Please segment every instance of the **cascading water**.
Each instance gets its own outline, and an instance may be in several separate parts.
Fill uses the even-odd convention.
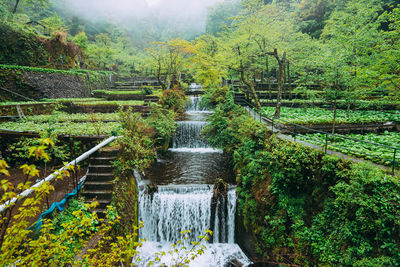
[[[173,137],[172,143],[172,147],[169,151],[178,152],[200,152],[198,153],[222,152],[221,150],[215,149],[209,146],[205,140],[201,136],[201,132],[206,124],[206,122],[201,120],[191,120],[187,121],[181,121],[177,122],[178,126],[178,134]],[[202,113],[210,113],[210,112],[200,108],[199,101],[200,103],[200,98],[197,96],[190,96],[190,102],[188,103],[187,112],[191,114]]]
[[[235,232],[236,194],[235,188],[231,187],[221,196],[214,198],[214,187],[213,183],[216,179],[221,177],[218,169],[224,168],[222,164],[218,163],[223,155],[220,150],[212,148],[201,138],[201,131],[207,123],[203,121],[190,120],[178,122],[179,126],[178,131],[172,142],[172,148],[168,150],[169,158],[180,161],[175,163],[182,169],[187,169],[191,171],[183,175],[174,168],[168,166],[174,165],[166,159],[157,163],[157,170],[150,174],[150,179],[157,181],[158,190],[150,194],[144,188],[139,194],[139,220],[145,222],[139,233],[139,237],[147,240],[139,250],[140,262],[134,262],[138,266],[145,266],[156,258],[155,254],[161,251],[170,252],[175,250],[174,244],[183,239],[181,231],[190,230],[190,239],[183,243],[188,247],[192,246],[190,241],[197,241],[196,237],[205,234],[205,230],[213,230],[213,235],[209,242],[201,242],[206,248],[205,253],[190,262],[190,266],[212,267],[217,266],[246,266],[251,263],[246,256],[235,242]],[[155,264],[170,266],[174,264],[179,256],[176,252],[157,255],[162,259]],[[202,113],[207,112],[198,108],[199,97],[191,97],[191,104],[187,109],[191,115],[197,112]],[[200,162],[203,157],[207,157],[208,161],[216,162],[215,171],[205,172],[213,165],[201,164],[193,164],[197,157]],[[163,179],[169,181],[166,185],[160,185]],[[173,184],[182,180],[184,184]],[[185,162],[191,165],[185,167]],[[203,179],[204,175],[211,176]],[[175,174],[174,178],[168,177]],[[183,159],[194,159],[188,161]]]
[[[158,187],[158,191],[152,195],[146,194],[141,194],[139,204],[140,202],[141,219],[147,223],[144,226],[141,230],[141,236],[145,236],[147,240],[152,241],[176,243],[177,241],[182,239],[180,232],[186,230],[190,230],[192,234],[196,236],[203,235],[205,230],[210,229],[210,209],[212,190],[213,189],[206,185],[204,186],[162,186]]]
[[[187,112],[193,112],[208,111],[204,108],[201,108],[200,105],[200,96],[189,96],[189,101],[188,105],[186,109]]]
[[[221,220],[221,223],[215,224],[213,229],[214,234],[213,243],[234,243],[234,236],[236,201],[235,188],[230,189],[226,199],[227,205],[229,212],[218,212],[218,207],[213,219],[211,217],[212,213],[211,208],[211,201],[213,193],[213,187],[210,185],[180,185],[178,186],[159,186],[158,191],[151,195],[141,191],[139,199],[140,220],[147,222],[141,230],[141,235],[150,241],[165,242],[170,242],[175,243],[181,239],[180,232],[186,230],[190,230],[192,235],[196,237],[204,234],[204,231],[211,228],[211,222]]]
[[[205,140],[201,136],[201,132],[207,122],[201,121],[179,121],[178,124],[178,134],[173,138],[172,145],[172,149],[181,148],[209,148],[209,147]]]

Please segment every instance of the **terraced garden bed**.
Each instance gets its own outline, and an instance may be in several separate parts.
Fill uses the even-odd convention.
[[[357,157],[367,159],[379,164],[390,166],[393,166],[394,149],[390,147],[398,148],[396,152],[396,167],[400,166],[400,133],[396,132],[385,132],[381,134],[367,133],[369,134],[351,134],[340,136],[341,135],[328,136],[328,149],[344,153],[353,155]],[[324,147],[326,140],[326,134],[315,133],[315,134],[296,135],[297,140],[298,139]],[[364,142],[343,138],[344,137],[362,140],[366,142]],[[371,144],[372,143],[381,144],[382,146]]]
[[[70,135],[108,135],[117,134],[119,131],[121,126],[119,122],[78,122],[80,123],[72,122],[46,122],[38,123],[34,121],[20,121],[16,122],[5,122],[0,124],[0,130],[7,130],[23,132],[28,133],[35,136],[37,134],[42,135],[49,134],[53,136],[57,136],[65,134]],[[7,134],[7,131],[3,131],[3,132]],[[21,134],[24,136],[26,134]]]
[[[320,108],[293,108],[281,107],[281,120],[286,122],[304,125],[324,125],[333,123],[333,112],[334,111]],[[377,123],[396,122],[400,122],[400,110],[384,111],[350,111],[348,118],[346,110],[337,110],[336,119],[336,124],[360,124]],[[273,117],[275,110],[273,107],[265,107],[261,110],[265,116]]]
[[[7,104],[7,105],[3,103],[0,104],[0,116],[16,116],[20,115],[18,114],[17,105],[21,109],[24,114],[50,114],[56,109],[57,105],[56,103],[36,102],[37,103],[11,104]],[[18,103],[20,102],[15,102]]]
[[[55,123],[64,122],[92,122],[96,121],[109,122],[114,122],[118,121],[120,117],[118,113],[76,113],[72,114],[64,112],[57,111],[50,115],[45,115],[27,116],[23,119],[18,120],[21,122],[27,122],[44,123],[51,122]]]
[[[353,110],[395,110],[400,108],[400,101],[392,101],[374,100],[370,101],[366,100],[359,100],[349,106]],[[283,99],[281,103],[283,107],[302,108],[312,107],[327,108],[332,108],[332,104],[325,101],[326,100],[318,99],[311,100],[303,99],[295,99],[289,100]],[[276,99],[269,100],[267,99],[260,99],[261,106],[266,107],[276,107]],[[347,109],[347,104],[343,101],[338,101],[338,108]],[[235,96],[235,101],[240,100],[240,98]]]
[[[55,110],[61,105],[67,105],[73,103],[80,103],[99,102],[104,101],[104,99],[94,98],[62,98],[58,99],[43,99],[43,101],[21,102],[6,102],[0,103],[0,116],[18,116],[17,105],[25,115],[51,114]]]
[[[99,97],[103,98],[107,100],[121,100],[119,101],[128,100],[150,100],[154,102],[158,101],[158,98],[155,93],[151,94],[146,94],[141,90],[122,91],[120,90],[97,90],[92,92],[95,97]]]
[[[133,112],[138,112],[143,115],[147,115],[150,107],[148,106],[144,106],[145,102],[143,101],[94,101],[96,102],[82,103],[69,103],[68,105],[64,105],[60,110],[65,112],[72,113],[111,113],[116,112],[122,107],[125,111],[125,109],[132,108]]]

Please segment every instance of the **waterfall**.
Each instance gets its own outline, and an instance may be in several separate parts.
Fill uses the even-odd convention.
[[[229,266],[247,266],[251,263],[238,245],[234,243],[236,200],[236,192],[234,187],[230,188],[224,201],[218,203],[215,212],[211,211],[211,201],[213,194],[213,185],[178,185],[176,186],[159,186],[157,191],[153,195],[147,194],[145,190],[141,191],[139,197],[139,220],[145,222],[139,233],[139,237],[147,240],[139,250],[140,261],[134,261],[135,266],[147,266],[147,262],[154,261],[156,253],[163,251],[165,255],[158,254],[160,260],[160,264],[155,266],[160,266],[164,263],[169,264],[173,263],[181,256],[188,252],[175,252],[175,248],[172,244],[182,241],[183,237],[180,232],[186,230],[191,230],[190,239],[182,243],[190,249],[191,244],[190,241],[198,241],[197,237],[205,234],[205,230],[209,229],[212,221],[214,221],[213,238],[211,238],[209,243],[203,241],[202,244],[205,248],[205,253],[190,262],[189,266],[214,267],[218,266],[222,267]],[[220,212],[226,210],[228,212]],[[222,208],[224,205],[226,209]]]
[[[237,195],[235,187],[224,187],[224,193],[214,197],[214,184],[191,184],[177,185],[169,183],[168,185],[159,185],[156,192],[148,193],[144,184],[141,188],[139,195],[139,220],[144,222],[143,226],[139,231],[139,238],[147,240],[138,250],[138,259],[133,261],[134,266],[147,266],[151,261],[156,266],[170,266],[176,263],[179,258],[186,257],[192,246],[192,241],[199,241],[197,236],[204,236],[206,230],[213,230],[213,235],[208,242],[202,241],[201,246],[205,248],[204,253],[191,260],[189,266],[211,267],[240,266],[248,266],[251,262],[235,242],[235,219]],[[178,179],[184,178],[191,183],[198,183],[202,181],[200,176],[205,174],[204,165],[200,160],[206,155],[214,155],[221,158],[222,151],[211,147],[201,136],[201,132],[206,123],[203,119],[210,112],[199,108],[200,97],[191,95],[186,114],[188,120],[178,122],[178,132],[173,138],[169,152],[173,159],[179,159],[178,169],[173,168]],[[219,176],[219,172],[209,167],[211,183],[223,177]],[[169,168],[161,168],[162,172],[157,174],[157,180],[166,178]],[[185,241],[181,231],[190,230],[189,239]],[[215,169],[219,170],[224,168],[220,163]],[[184,169],[187,173],[183,175],[180,169]],[[182,243],[176,246],[178,242]]]
[[[187,112],[191,112],[206,111],[205,109],[200,107],[200,96],[189,96],[189,100],[186,109]]]
[[[178,134],[174,136],[172,143],[172,148],[209,148],[209,146],[206,142],[201,136],[201,132],[207,122],[199,121],[182,121],[178,123]]]
[[[212,193],[212,189],[207,186],[159,186],[158,191],[152,196],[142,192],[139,201],[140,220],[147,222],[141,230],[141,237],[145,238],[150,241],[175,243],[182,238],[181,231],[190,230],[192,235],[196,237],[200,235],[204,235],[206,230],[210,228],[210,206]]]
[[[215,213],[211,211],[211,201],[213,193],[213,189],[212,185],[186,185],[184,186],[159,186],[158,191],[151,195],[146,193],[145,190],[141,191],[139,198],[139,214],[140,220],[145,222],[144,226],[140,231],[140,237],[150,241],[175,243],[179,240],[182,240],[181,231],[190,230],[193,237],[204,235],[205,231],[209,229],[211,225],[211,221],[220,222],[214,224],[214,229],[211,229],[214,233],[213,243],[234,243],[234,238],[236,202],[236,195],[234,187],[230,189],[225,202],[218,203]],[[224,212],[224,205],[229,212]],[[210,218],[213,213],[215,218]]]

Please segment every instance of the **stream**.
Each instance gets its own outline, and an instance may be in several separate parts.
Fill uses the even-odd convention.
[[[206,124],[206,119],[212,112],[200,108],[199,104],[200,96],[190,96],[190,103],[187,108],[184,121],[178,121],[178,131],[171,143],[171,147],[146,173],[145,180],[139,181],[139,220],[144,222],[144,226],[139,230],[139,237],[146,240],[139,250],[139,259],[133,263],[137,266],[147,266],[150,261],[154,261],[157,253],[168,252],[164,255],[160,255],[160,261],[156,261],[155,266],[170,266],[177,263],[179,257],[187,254],[183,252],[182,245],[191,250],[191,241],[198,241],[197,237],[205,234],[205,230],[209,229],[213,231],[213,235],[208,242],[204,241],[200,242],[205,247],[204,254],[200,255],[190,262],[189,266],[213,267],[238,266],[249,266],[251,262],[235,242],[236,189],[234,185],[235,181],[229,159],[221,150],[210,147],[200,135],[203,128]],[[223,179],[229,186],[225,196],[213,201],[213,193],[214,183],[217,178]],[[144,185],[151,182],[158,185],[157,191],[148,193]],[[180,231],[190,230],[189,240],[184,240]],[[180,240],[184,242],[178,248],[178,252],[174,252],[174,245]],[[196,250],[201,247],[197,245]]]

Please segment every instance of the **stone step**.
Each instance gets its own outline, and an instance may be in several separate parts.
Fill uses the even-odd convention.
[[[102,218],[101,219],[105,218],[106,214],[104,213],[106,213],[106,209],[97,208],[93,210],[93,211],[97,213],[98,218]]]
[[[89,173],[94,173],[92,174],[99,173],[112,173],[114,169],[114,166],[110,164],[98,165],[90,164],[89,167]]]
[[[87,181],[113,181],[114,179],[114,174],[112,173],[88,173],[86,180]]]
[[[86,189],[82,192],[82,196],[86,197],[85,198],[85,199],[90,200],[96,199],[97,200],[106,200],[111,201],[112,195],[112,190],[86,190]]]
[[[116,157],[118,153],[119,150],[117,149],[112,149],[108,150],[100,150],[96,152],[95,152],[93,156],[96,157]]]
[[[113,182],[111,181],[86,181],[84,185],[84,190],[90,190],[88,191],[97,190],[113,190]]]
[[[94,165],[110,165],[112,161],[116,159],[115,157],[91,157],[90,159],[90,163]]]
[[[106,200],[98,199],[100,200],[95,200],[100,204],[95,208],[97,209],[106,210],[108,205],[110,205],[111,201],[110,200]],[[85,201],[85,203],[91,203],[92,201],[93,200],[89,200]]]

